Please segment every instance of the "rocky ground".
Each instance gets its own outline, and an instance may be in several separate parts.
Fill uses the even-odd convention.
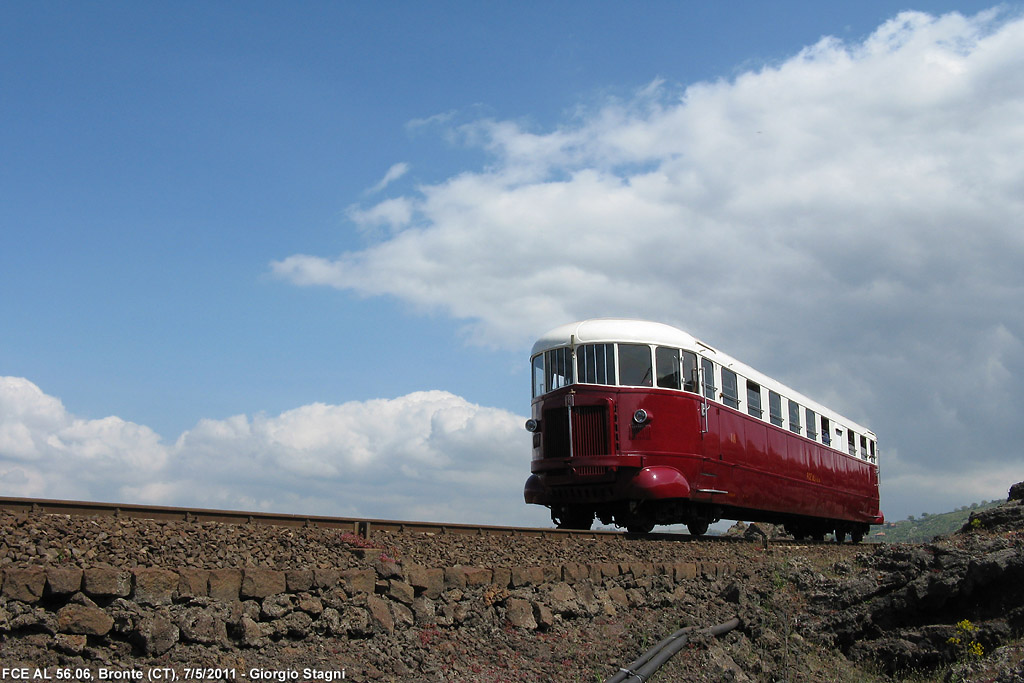
[[[5,573],[0,608],[0,666],[3,680],[17,680],[21,666],[93,681],[104,675],[174,670],[178,677],[212,680],[231,671],[237,680],[340,680],[414,681],[602,681],[681,625],[707,627],[740,616],[740,627],[718,638],[697,635],[652,680],[776,681],[1024,681],[1024,487],[1015,488],[1008,504],[972,518],[961,533],[927,545],[841,545],[789,547],[755,541],[734,543],[526,538],[405,534],[378,534],[367,551],[360,540],[333,530],[50,516],[0,518],[0,569]],[[203,596],[188,592],[185,578],[225,576],[242,568],[256,568],[289,583],[278,592],[249,585],[234,601],[212,596],[213,580],[207,577]],[[143,577],[175,576],[163,599],[143,597]],[[129,574],[135,588],[96,589],[97,577]],[[94,584],[60,589],[61,578],[86,572]],[[107,629],[67,627],[76,616],[88,613]],[[36,595],[30,584],[41,568],[50,572]],[[449,568],[435,586],[423,568]],[[162,646],[154,624],[166,629]]]

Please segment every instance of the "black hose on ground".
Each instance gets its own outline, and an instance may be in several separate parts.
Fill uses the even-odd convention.
[[[668,636],[627,666],[608,679],[605,683],[624,683],[628,681],[646,681],[663,665],[686,645],[689,634],[697,627],[685,627]],[[741,623],[738,617],[727,622],[712,627],[702,632],[714,636],[722,635],[736,628]]]

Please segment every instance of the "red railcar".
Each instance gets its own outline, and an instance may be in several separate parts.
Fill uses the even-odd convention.
[[[875,434],[674,327],[653,322],[598,318],[560,326],[537,340],[532,353],[533,389],[532,414],[526,428],[533,433],[532,474],[525,485],[525,502],[549,506],[553,521],[562,528],[590,528],[595,518],[637,532],[648,532],[656,525],[685,523],[692,534],[703,534],[715,520],[732,519],[783,524],[793,536],[820,538],[830,532],[859,541],[871,525],[883,522],[879,507],[878,452]]]

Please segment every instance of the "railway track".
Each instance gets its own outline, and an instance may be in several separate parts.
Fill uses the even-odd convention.
[[[113,503],[26,498],[0,497],[0,510],[17,515],[60,515],[90,517],[114,517],[196,523],[249,524],[289,527],[312,527],[345,530],[367,539],[374,534],[408,532],[428,534],[450,534],[525,537],[572,537],[600,540],[628,538],[632,539],[686,542],[752,542],[748,539],[737,537],[711,536],[696,537],[681,533],[662,533],[634,534],[612,530],[569,530],[565,529],[464,524],[274,513]],[[771,545],[794,546],[814,545],[813,542],[772,539]]]

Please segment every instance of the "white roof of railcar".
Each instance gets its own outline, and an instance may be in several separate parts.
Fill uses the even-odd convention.
[[[614,318],[599,318],[579,321],[558,326],[541,336],[532,347],[531,356],[553,348],[568,346],[572,339],[576,345],[583,344],[618,342],[660,345],[694,351],[743,377],[817,412],[855,432],[877,438],[871,430],[848,419],[781,383],[690,335],[684,331],[666,324],[642,320]]]
[[[615,341],[620,342],[635,342],[694,349],[699,342],[686,332],[662,323],[640,320],[609,318],[599,318],[580,321],[562,325],[551,330],[542,336],[533,346],[531,357],[539,352],[568,344],[573,335],[577,344],[586,344]]]

